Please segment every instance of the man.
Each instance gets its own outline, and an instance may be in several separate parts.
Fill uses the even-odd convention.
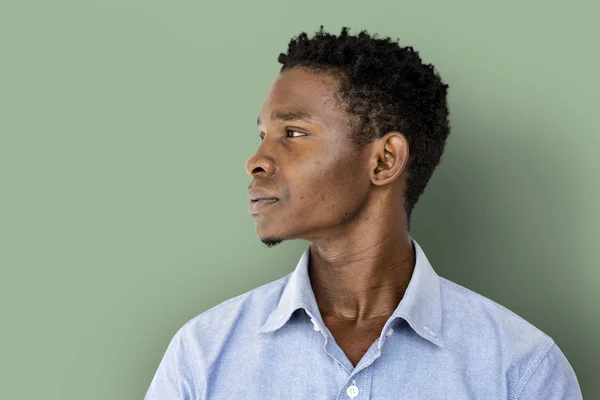
[[[339,37],[324,32],[322,27],[311,39],[304,32],[290,42],[288,52],[279,56],[281,71],[272,84],[259,115],[260,145],[245,167],[253,179],[249,187],[249,209],[261,241],[270,247],[289,239],[304,239],[310,242],[292,274],[219,304],[187,322],[174,336],[147,392],[146,399],[520,399],[580,399],[578,380],[564,355],[551,338],[507,309],[486,298],[438,276],[409,232],[411,211],[440,160],[449,131],[446,86],[431,65],[423,65],[417,52],[390,40],[370,36],[366,31],[352,37],[344,27]]]

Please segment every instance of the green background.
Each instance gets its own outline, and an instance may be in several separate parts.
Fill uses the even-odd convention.
[[[141,399],[172,336],[183,323],[214,305],[291,272],[307,243],[296,240],[268,250],[256,238],[253,219],[246,213],[248,177],[243,165],[260,143],[255,121],[270,84],[278,71],[277,54],[286,50],[289,39],[304,30],[311,34],[321,25],[335,34],[344,26],[401,39],[399,43],[416,47],[425,61],[435,64],[450,87],[452,132],[443,159],[414,212],[412,235],[421,244],[439,274],[505,305],[553,337],[572,364],[587,399],[600,398],[599,374],[600,336],[599,286],[600,180],[598,10],[594,2],[502,1],[286,1],[230,2],[111,0],[95,1],[0,1],[0,302],[2,322],[0,345],[0,399]]]

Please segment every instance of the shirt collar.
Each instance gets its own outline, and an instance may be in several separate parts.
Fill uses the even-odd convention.
[[[411,279],[403,297],[390,319],[401,318],[407,321],[413,330],[422,337],[443,348],[444,344],[441,334],[442,328],[442,313],[440,291],[440,279],[432,267],[420,246],[415,240],[411,238],[415,251],[415,267]],[[308,272],[308,264],[310,253],[310,246],[304,252],[284,288],[277,307],[268,317],[259,332],[265,333],[276,331],[284,325],[295,311],[302,308],[313,318],[321,320],[320,314],[312,288]]]

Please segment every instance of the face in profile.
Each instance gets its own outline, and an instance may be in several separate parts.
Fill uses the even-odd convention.
[[[261,142],[256,152],[246,163],[246,170],[253,178],[249,188],[249,211],[255,221],[256,233],[266,246],[272,246],[288,239],[302,239],[310,241],[326,238],[341,232],[352,222],[366,200],[369,188],[369,172],[366,166],[369,146],[360,149],[349,139],[353,121],[336,98],[338,82],[335,78],[298,67],[294,67],[279,74],[271,86],[258,118],[259,138]]]

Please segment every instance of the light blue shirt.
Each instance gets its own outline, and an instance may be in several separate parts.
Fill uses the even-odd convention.
[[[354,368],[323,322],[309,279],[308,266],[310,247],[306,249],[293,272],[284,277],[226,301],[189,320],[172,338],[146,394],[145,400],[196,399],[222,400],[253,399],[318,400],[335,399],[374,400],[407,399],[512,399],[581,399],[582,395],[573,369],[553,339],[511,311],[484,297],[437,275],[417,242],[412,238],[416,257],[414,272],[404,296],[375,341]]]

